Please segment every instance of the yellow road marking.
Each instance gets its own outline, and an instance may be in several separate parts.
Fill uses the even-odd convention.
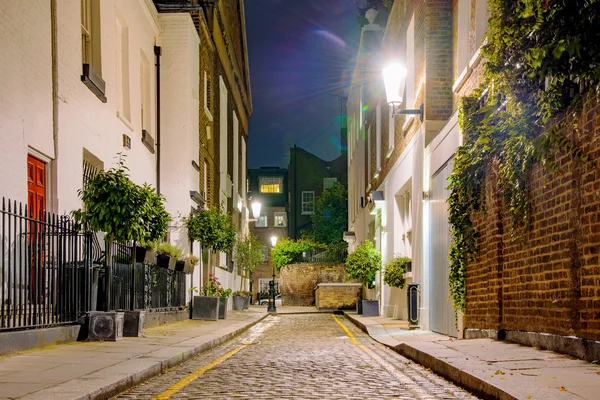
[[[214,360],[208,364],[201,367],[196,370],[180,380],[171,386],[166,390],[152,399],[154,400],[164,400],[169,399],[173,395],[211,369],[218,364],[224,361],[232,356],[241,350],[249,344],[243,344],[230,351],[226,354]]]
[[[336,316],[337,315],[332,314],[332,316],[334,319],[342,328],[346,333],[352,342],[353,344],[361,346],[359,344],[352,333]]]

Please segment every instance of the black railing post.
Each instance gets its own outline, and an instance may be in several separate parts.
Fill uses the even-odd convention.
[[[136,242],[134,239],[133,244],[133,245],[131,249],[131,272],[130,295],[130,303],[129,305],[132,312],[135,308],[134,304],[135,292],[135,279],[136,257]]]

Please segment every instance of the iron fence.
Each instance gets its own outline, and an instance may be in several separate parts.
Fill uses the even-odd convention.
[[[309,250],[298,254],[293,258],[292,263],[311,263],[330,262],[334,262],[341,263],[345,262],[347,255],[347,249],[329,249],[327,250]]]
[[[113,243],[113,256],[112,260],[110,302],[111,309],[119,310],[162,309],[186,306],[186,278],[184,272],[167,269],[152,264],[136,262],[135,253],[136,248],[131,244]],[[98,286],[103,287],[104,282]]]
[[[84,313],[90,309],[92,301],[91,289],[92,245],[92,237],[90,232],[81,232],[68,217],[46,212],[34,216],[30,209],[25,205],[3,198],[0,214],[0,330],[9,330],[52,326],[73,323]]]

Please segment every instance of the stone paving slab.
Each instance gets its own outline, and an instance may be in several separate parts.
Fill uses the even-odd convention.
[[[215,321],[184,321],[147,329],[142,338],[125,338],[117,342],[83,342],[61,345],[0,357],[0,400],[11,399],[41,400],[58,399],[64,400],[73,399],[81,400],[106,399],[151,377],[161,373],[200,353],[227,341],[266,317],[266,308],[253,307],[249,310],[229,312],[227,319]]]
[[[469,339],[459,340],[427,331],[387,329],[381,318],[370,318],[347,312],[345,316],[376,340],[424,366],[482,397],[502,399],[529,399],[538,400],[587,399],[600,399],[600,366],[547,350],[542,350],[517,344],[489,339]]]

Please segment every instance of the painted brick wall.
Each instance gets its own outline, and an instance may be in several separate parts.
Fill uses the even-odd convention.
[[[596,340],[600,339],[600,266],[598,262],[598,249],[600,245],[600,175],[596,162],[600,156],[600,105],[592,95],[580,111],[566,113],[566,127],[561,133],[583,148],[592,161],[584,163],[565,155],[557,159],[561,172],[556,174],[549,173],[538,164],[531,171],[531,185],[533,228],[522,243],[512,241],[508,228],[511,221],[501,212],[499,194],[494,192],[493,185],[488,185],[488,205],[491,198],[493,203],[486,214],[478,213],[475,217],[476,228],[482,233],[477,243],[480,249],[476,262],[469,265],[467,277],[467,307],[464,327],[518,330],[580,336]],[[494,183],[493,171],[488,174],[488,183]],[[579,130],[573,129],[575,123]]]
[[[325,263],[315,263],[313,264],[293,264],[284,266],[280,271],[281,294],[285,305],[294,306],[310,306],[315,304],[315,297],[314,290],[318,283],[324,283],[345,282],[346,275],[343,264]]]

